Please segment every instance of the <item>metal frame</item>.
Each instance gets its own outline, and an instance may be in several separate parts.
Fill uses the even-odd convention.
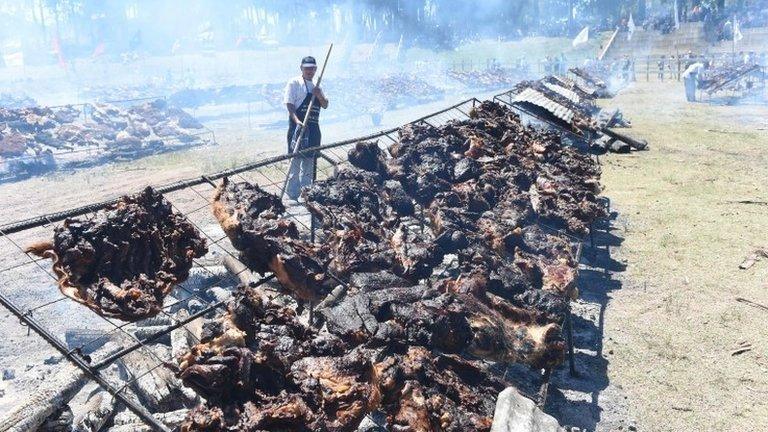
[[[586,145],[586,149],[579,146],[573,146],[581,150],[587,152],[591,146],[594,138],[592,133],[587,132],[584,136],[564,127],[564,126],[530,111],[519,105],[514,103],[514,97],[516,94],[513,89],[505,92],[498,94],[493,97],[493,101],[504,104],[511,109],[523,114],[534,118],[536,122],[543,123],[548,128],[553,129],[562,134],[567,136],[576,143],[582,143]]]
[[[95,340],[70,348],[54,332],[37,318],[52,313],[49,306],[68,299],[60,294],[54,299],[30,306],[21,305],[11,296],[2,293],[9,288],[0,285],[0,303],[14,314],[22,323],[37,333],[48,343],[155,430],[165,431],[169,430],[142,406],[132,399],[124,392],[130,385],[166,363],[146,346],[180,327],[191,333],[187,326],[190,322],[209,314],[225,305],[225,300],[209,300],[203,293],[205,289],[225,283],[235,286],[238,274],[218,275],[204,259],[194,261],[195,267],[212,277],[201,287],[192,290],[181,283],[177,289],[187,297],[164,304],[161,314],[171,319],[171,325],[142,339],[129,332],[130,323],[121,323],[99,316],[110,330]],[[294,157],[316,157],[314,177],[322,179],[333,175],[341,165],[347,163],[347,150],[360,141],[387,139],[392,142],[398,142],[394,135],[401,128],[392,128],[369,135],[341,141],[287,155],[270,157],[235,168],[159,186],[154,188],[171,202],[174,210],[185,215],[208,240],[210,249],[239,261],[235,252],[209,212],[211,192],[218,186],[214,181],[226,177],[234,177],[254,183],[267,190],[278,191],[287,170],[287,163]],[[0,258],[0,275],[6,276],[10,272],[24,271],[24,277],[33,282],[33,272],[55,285],[56,277],[45,267],[48,263],[27,254],[13,236],[29,235],[32,230],[39,229],[49,236],[53,225],[71,217],[90,215],[118,201],[111,199],[58,212],[43,215],[0,226],[0,241],[7,241],[23,259],[19,262]],[[102,373],[104,369],[121,360],[126,355],[141,350],[158,361],[146,370],[135,373],[124,382],[114,383]],[[470,98],[415,120],[407,124],[423,123],[430,125],[439,125],[451,120],[468,118],[470,110],[480,102],[477,98]],[[100,341],[118,336],[128,341],[117,351],[93,363],[83,352]],[[288,215],[314,239],[316,222],[302,209],[288,208]],[[569,373],[575,374],[572,320],[570,306],[562,325],[568,344]],[[173,309],[189,303],[192,299],[203,302],[203,308],[178,321],[172,316]],[[544,229],[569,236],[576,250],[577,272],[586,238],[578,238],[538,222]],[[551,370],[544,370],[538,400],[540,406],[545,402]],[[270,291],[266,285],[275,275],[269,275],[254,283]],[[57,288],[40,286],[36,289],[46,293]],[[493,100],[509,105],[498,96]],[[347,282],[334,277],[343,287]]]
[[[715,103],[716,95],[720,94],[722,97],[725,92],[724,97],[737,98],[741,99],[749,97],[750,94],[757,94],[761,93],[765,94],[766,88],[766,72],[762,70],[759,66],[755,65],[753,67],[729,77],[724,81],[709,88],[696,88],[699,95],[698,100],[703,100],[705,94],[708,103],[712,104]],[[736,88],[738,85],[751,81],[757,84],[749,91],[744,90],[737,96],[740,89]]]
[[[173,301],[167,300],[160,313],[171,320],[171,325],[142,339],[128,331],[133,323],[124,323],[95,314],[85,314],[106,326],[105,334],[95,339],[71,348],[44,322],[51,319],[57,328],[62,325],[62,319],[50,306],[68,299],[56,290],[57,277],[47,268],[48,263],[25,252],[20,244],[40,235],[49,236],[54,225],[68,218],[79,216],[93,217],[94,213],[118,201],[111,199],[0,226],[0,242],[9,242],[6,255],[0,258],[0,273],[6,281],[13,282],[12,273],[19,273],[25,282],[26,291],[38,291],[45,297],[38,303],[27,305],[13,297],[23,294],[10,283],[0,287],[0,303],[17,317],[23,325],[27,326],[123,404],[154,430],[165,431],[170,430],[124,392],[130,385],[164,365],[165,361],[146,346],[180,328],[192,333],[187,324],[224,306],[225,300],[210,300],[203,294],[206,289],[218,285],[234,286],[238,275],[228,274],[218,275],[204,259],[194,261],[195,268],[200,269],[210,277],[203,286],[194,289],[188,288],[186,283],[180,284],[173,293],[182,293],[185,298]],[[155,188],[172,204],[175,211],[183,213],[208,241],[210,251],[240,261],[218,225],[212,225],[213,218],[209,210],[211,193],[217,185],[213,181],[225,177],[236,177],[256,184],[268,191],[278,188],[287,170],[286,161],[297,156],[307,156],[317,151],[316,156],[328,164],[316,169],[315,176],[328,177],[346,160],[345,146],[350,147],[359,141],[386,138],[397,141],[392,135],[401,128],[392,128],[370,135],[328,144],[316,149],[310,149],[290,155],[275,156],[235,168],[172,183]],[[104,369],[121,360],[125,355],[140,350],[157,361],[146,370],[136,372],[124,382],[115,383],[102,373]],[[462,106],[474,106],[479,100],[471,98],[413,121],[437,124],[454,119],[468,118]],[[84,353],[101,341],[117,337],[126,340],[116,352],[94,362]],[[175,319],[172,313],[174,309],[188,304],[193,299],[203,303],[204,307],[182,320]],[[287,214],[306,232],[314,236],[314,221],[290,207]],[[263,285],[273,279],[273,274],[258,280],[257,285]],[[65,322],[64,328],[74,327]],[[52,291],[57,294],[51,299]],[[72,303],[72,307],[81,307]]]

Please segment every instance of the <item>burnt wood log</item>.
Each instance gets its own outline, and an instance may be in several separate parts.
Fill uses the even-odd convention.
[[[115,413],[117,406],[116,401],[112,395],[101,389],[97,389],[89,395],[88,399],[74,419],[72,429],[73,432],[96,432],[100,431]]]
[[[77,394],[88,381],[88,377],[81,369],[70,363],[65,363],[55,375],[48,379],[31,394],[25,397],[21,398],[20,402],[0,418],[0,432],[24,432],[38,429],[52,414],[65,405]],[[92,356],[97,360],[110,355],[118,351],[120,347],[113,343],[109,343]]]
[[[649,144],[645,141],[638,140],[621,133],[612,130],[608,128],[602,128],[601,132],[615,139],[623,142],[627,144],[633,148],[637,150],[646,150]]]
[[[170,360],[171,348],[164,345],[157,344],[149,346],[145,349],[154,351],[155,356],[140,350],[131,352],[122,357],[119,363],[126,380],[130,380],[130,387],[144,406],[152,412],[167,412],[191,406],[196,402],[187,392],[183,391],[181,383],[168,368],[162,367],[154,368],[159,362],[155,355],[161,358]],[[154,369],[146,374],[142,374],[150,369]]]

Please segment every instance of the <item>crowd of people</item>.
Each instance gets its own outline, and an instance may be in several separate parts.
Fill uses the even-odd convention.
[[[740,4],[732,4],[719,11],[704,9],[702,20],[704,24],[705,36],[709,42],[713,43],[725,40],[733,40],[738,25],[738,30],[749,28],[764,27],[768,26],[768,0],[747,0]]]
[[[675,30],[675,24],[674,17],[672,13],[668,13],[666,14],[656,14],[648,16],[646,20],[644,20],[642,26],[645,31],[650,29],[658,31],[662,34],[668,34]]]

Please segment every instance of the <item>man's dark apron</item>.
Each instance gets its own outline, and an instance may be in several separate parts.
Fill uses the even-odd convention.
[[[317,102],[313,104],[306,126],[307,129],[302,140],[298,147],[295,151],[299,151],[308,148],[320,146],[321,140],[321,133],[319,127],[319,122],[320,106]],[[297,107],[295,112],[297,117],[303,121],[306,115],[313,94],[308,90],[301,104]],[[298,137],[297,123],[291,118],[289,118],[289,127],[287,135],[288,153],[291,152],[292,141]]]

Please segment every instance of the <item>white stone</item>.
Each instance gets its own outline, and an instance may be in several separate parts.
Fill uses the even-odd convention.
[[[523,396],[513,387],[509,387],[500,393],[496,404],[491,432],[566,432],[560,426],[557,420],[553,417],[545,413],[535,405],[533,401]]]

